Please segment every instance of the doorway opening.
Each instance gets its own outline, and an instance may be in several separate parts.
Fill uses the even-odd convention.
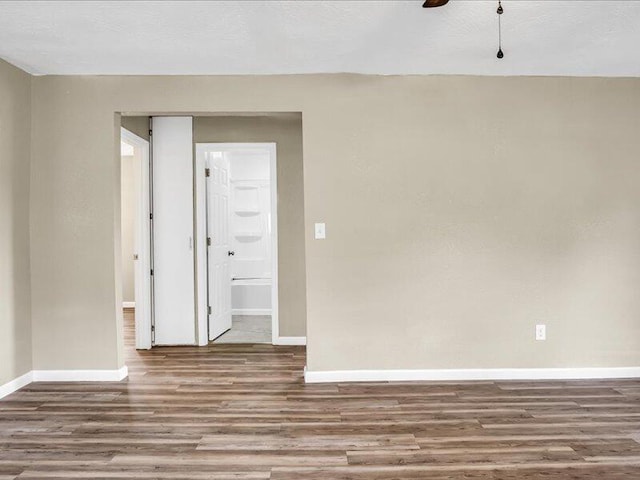
[[[123,191],[122,222],[133,216],[138,245],[125,250],[123,237],[122,280],[134,269],[133,290],[144,290],[128,307],[123,330],[132,338],[135,330],[135,349],[147,349],[157,346],[211,346],[212,350],[220,343],[267,343],[277,345],[304,345],[306,315],[304,213],[302,155],[302,119],[299,113],[209,114],[149,114],[121,115],[123,151],[123,176],[133,168],[138,176],[134,182],[138,192],[127,195],[138,202],[129,206],[136,214],[124,212],[127,202]],[[132,182],[122,178],[123,189]],[[130,296],[123,291],[124,300],[131,303]],[[287,254],[278,256],[278,247]]]
[[[198,231],[203,232],[199,239],[202,255],[198,258],[199,271],[204,273],[200,295],[201,311],[206,313],[206,318],[201,318],[200,327],[205,328],[208,340],[215,343],[275,343],[278,336],[278,324],[277,175],[276,143],[197,143],[196,148],[196,171],[204,173],[196,183],[198,211]]]

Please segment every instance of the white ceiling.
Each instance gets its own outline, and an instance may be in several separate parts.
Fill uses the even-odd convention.
[[[148,1],[40,2],[0,1],[0,57],[34,74],[255,74],[347,72],[386,74],[564,75],[587,76],[640,76],[640,1],[628,0],[504,0],[503,31],[505,58],[497,61],[497,1],[473,0],[452,0],[447,6],[436,9],[421,9],[422,0],[241,1]]]

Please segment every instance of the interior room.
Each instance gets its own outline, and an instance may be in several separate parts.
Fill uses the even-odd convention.
[[[221,2],[0,1],[0,479],[69,478],[298,479],[611,480],[636,479],[640,470],[640,54],[640,2],[552,0],[358,0],[302,2]]]

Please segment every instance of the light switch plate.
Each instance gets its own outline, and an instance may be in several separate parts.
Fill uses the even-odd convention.
[[[315,239],[325,239],[326,237],[326,232],[325,223],[315,223],[315,231],[314,229],[315,235]]]
[[[546,325],[540,324],[536,326],[536,340],[541,341],[546,340]]]

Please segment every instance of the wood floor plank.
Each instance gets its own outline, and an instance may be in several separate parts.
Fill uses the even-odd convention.
[[[133,312],[125,312],[125,340],[130,377],[122,382],[33,383],[0,401],[0,479],[73,478],[101,479],[326,480],[577,480],[640,480],[640,380],[423,382],[304,384],[302,372],[306,361],[304,347],[230,344],[214,344],[207,347],[163,347],[147,351],[134,351]]]

